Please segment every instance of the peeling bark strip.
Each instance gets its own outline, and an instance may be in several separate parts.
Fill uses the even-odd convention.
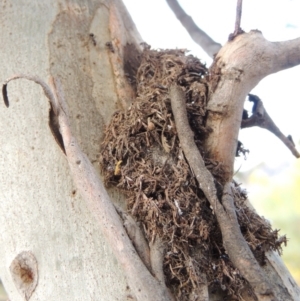
[[[185,100],[184,94],[180,87],[174,84],[170,88],[170,96],[172,109],[174,116],[177,131],[181,146],[183,150],[188,162],[192,169],[198,182],[200,187],[211,204],[213,211],[217,211],[217,205],[218,201],[217,196],[217,192],[212,174],[208,171],[206,167],[203,159],[194,141],[194,134],[191,129],[188,122]]]
[[[25,78],[34,81],[42,86],[45,94],[58,118],[59,130],[62,136],[66,152],[66,155],[75,184],[80,192],[82,197],[88,204],[91,211],[95,216],[101,230],[117,259],[124,270],[126,276],[131,289],[138,301],[155,301],[159,300],[164,301],[171,301],[173,300],[165,286],[160,284],[150,273],[137,254],[108,195],[101,181],[95,171],[93,166],[87,157],[81,150],[77,143],[76,139],[72,135],[67,114],[67,109],[60,83],[52,78],[51,81],[54,88],[55,96],[47,84],[37,77],[22,75],[16,75],[6,81],[5,86],[11,80],[19,78]],[[6,101],[9,103],[7,97]]]
[[[194,140],[194,136],[188,122],[184,93],[178,85],[174,84],[170,88],[170,92],[171,104],[180,143],[186,158],[197,179],[200,187],[210,203],[217,218],[222,233],[223,243],[229,257],[232,262],[242,275],[250,284],[259,300],[277,300],[272,291],[272,287],[263,272],[252,253],[240,230],[235,211],[231,189],[231,185],[229,182],[225,184],[221,203],[218,199],[216,192],[217,192],[212,175],[206,168],[203,160]]]

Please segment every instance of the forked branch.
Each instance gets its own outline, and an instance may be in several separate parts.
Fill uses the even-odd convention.
[[[252,114],[249,118],[243,119],[241,124],[241,128],[245,128],[254,126],[258,126],[266,129],[278,137],[290,150],[295,157],[299,159],[300,155],[296,148],[291,136],[285,136],[276,125],[272,119],[267,112],[263,105],[263,103],[258,96],[249,93],[249,101],[253,102]]]
[[[205,147],[208,157],[222,163],[228,179],[232,178],[233,172],[233,166],[237,145],[237,138],[241,123],[244,102],[249,92],[265,77],[275,72],[300,64],[300,38],[291,41],[281,42],[268,42],[259,31],[252,31],[238,36],[232,41],[223,46],[217,55],[211,70],[211,75],[215,80],[207,106],[208,116],[205,124],[212,129],[205,142]]]

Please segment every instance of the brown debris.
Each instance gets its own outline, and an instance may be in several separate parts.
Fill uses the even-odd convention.
[[[106,185],[114,185],[126,192],[128,210],[142,225],[149,245],[153,244],[157,236],[163,241],[165,246],[164,271],[167,284],[178,300],[188,300],[202,284],[207,282],[210,291],[226,291],[228,295],[241,300],[243,290],[248,289],[247,281],[241,277],[238,270],[233,266],[224,250],[220,228],[207,200],[200,189],[180,147],[169,98],[169,87],[175,80],[184,89],[189,122],[194,134],[194,139],[204,159],[206,167],[213,175],[217,186],[222,176],[222,165],[205,157],[203,141],[210,129],[205,127],[206,107],[211,85],[209,71],[197,58],[186,54],[185,50],[166,50],[156,51],[146,48],[143,53],[141,64],[136,74],[137,97],[126,112],[116,112],[107,128],[100,159]],[[264,264],[264,252],[271,249],[281,251],[280,245],[287,240],[278,239],[278,230],[273,231],[267,222],[249,209],[245,203],[247,197],[236,184],[234,190],[234,200],[238,221],[243,235],[260,264]]]

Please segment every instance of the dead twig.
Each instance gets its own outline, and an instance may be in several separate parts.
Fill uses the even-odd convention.
[[[236,13],[235,29],[234,32],[229,35],[229,41],[233,40],[237,35],[244,33],[240,26],[241,22],[242,10],[242,4],[243,0],[237,0]]]
[[[249,101],[253,102],[252,115],[248,118],[243,119],[241,124],[241,128],[246,128],[254,126],[258,126],[262,128],[266,129],[271,132],[279,138],[290,150],[295,157],[299,159],[300,155],[299,152],[296,150],[295,145],[290,135],[285,136],[276,125],[272,119],[268,114],[261,100],[258,96],[252,94],[248,94],[249,96]]]
[[[72,135],[67,114],[67,108],[60,82],[51,78],[51,83],[53,87],[53,92],[47,84],[37,77],[24,75],[15,75],[4,83],[3,92],[5,96],[4,101],[8,107],[9,101],[7,95],[7,83],[13,79],[24,78],[31,80],[42,86],[46,96],[49,100],[54,113],[58,119],[57,128],[62,137],[66,156],[74,182],[80,192],[83,199],[87,204],[90,210],[94,215],[99,227],[124,271],[131,289],[138,300],[156,301],[157,300],[172,301],[172,298],[166,288],[159,283],[150,273],[139,257],[134,248],[108,195],[92,164],[87,157],[81,150],[74,136]]]
[[[166,1],[173,12],[182,25],[187,31],[193,40],[212,58],[219,51],[222,46],[218,43],[216,42],[196,25],[196,24],[190,16],[186,14],[186,13],[179,4],[177,0],[166,0]]]
[[[185,97],[181,88],[174,83],[170,88],[170,94],[171,104],[177,131],[181,146],[186,158],[194,173],[199,185],[210,204],[216,216],[222,233],[223,243],[226,251],[230,259],[236,268],[238,268],[241,274],[250,284],[259,300],[276,300],[272,291],[272,287],[268,281],[258,263],[254,257],[240,230],[235,210],[231,189],[231,183],[226,183],[224,187],[222,202],[220,202],[217,196],[217,190],[214,183],[214,178],[205,166],[203,159],[194,141],[194,135],[189,125],[187,115]]]

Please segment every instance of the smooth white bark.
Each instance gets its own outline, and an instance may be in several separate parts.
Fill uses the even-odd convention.
[[[74,186],[66,159],[54,140],[48,125],[48,115],[49,105],[39,86],[32,83],[20,80],[9,85],[8,90],[11,105],[8,110],[3,103],[0,107],[1,124],[0,135],[1,154],[0,159],[0,223],[1,227],[0,242],[0,276],[12,301],[23,300],[14,285],[9,269],[12,260],[22,251],[31,251],[38,261],[39,278],[37,287],[30,300],[127,300],[131,294],[117,260],[108,247],[92,214]],[[46,80],[50,74],[61,77],[70,111],[72,127],[81,146],[98,169],[97,159],[103,129],[113,111],[121,107],[120,94],[114,74],[117,70],[112,68],[109,52],[104,44],[109,41],[118,40],[121,30],[126,31],[119,44],[120,50],[127,39],[132,41],[140,39],[128,16],[126,26],[120,21],[119,28],[112,29],[108,26],[117,13],[124,16],[126,12],[119,12],[118,7],[124,10],[124,6],[115,0],[116,7],[109,1],[24,1],[20,0],[2,5],[0,20],[2,27],[0,38],[1,44],[1,62],[0,78],[5,79],[14,73],[21,72],[38,75]],[[90,33],[95,34],[96,46],[91,40]],[[122,197],[114,192],[114,200]]]

